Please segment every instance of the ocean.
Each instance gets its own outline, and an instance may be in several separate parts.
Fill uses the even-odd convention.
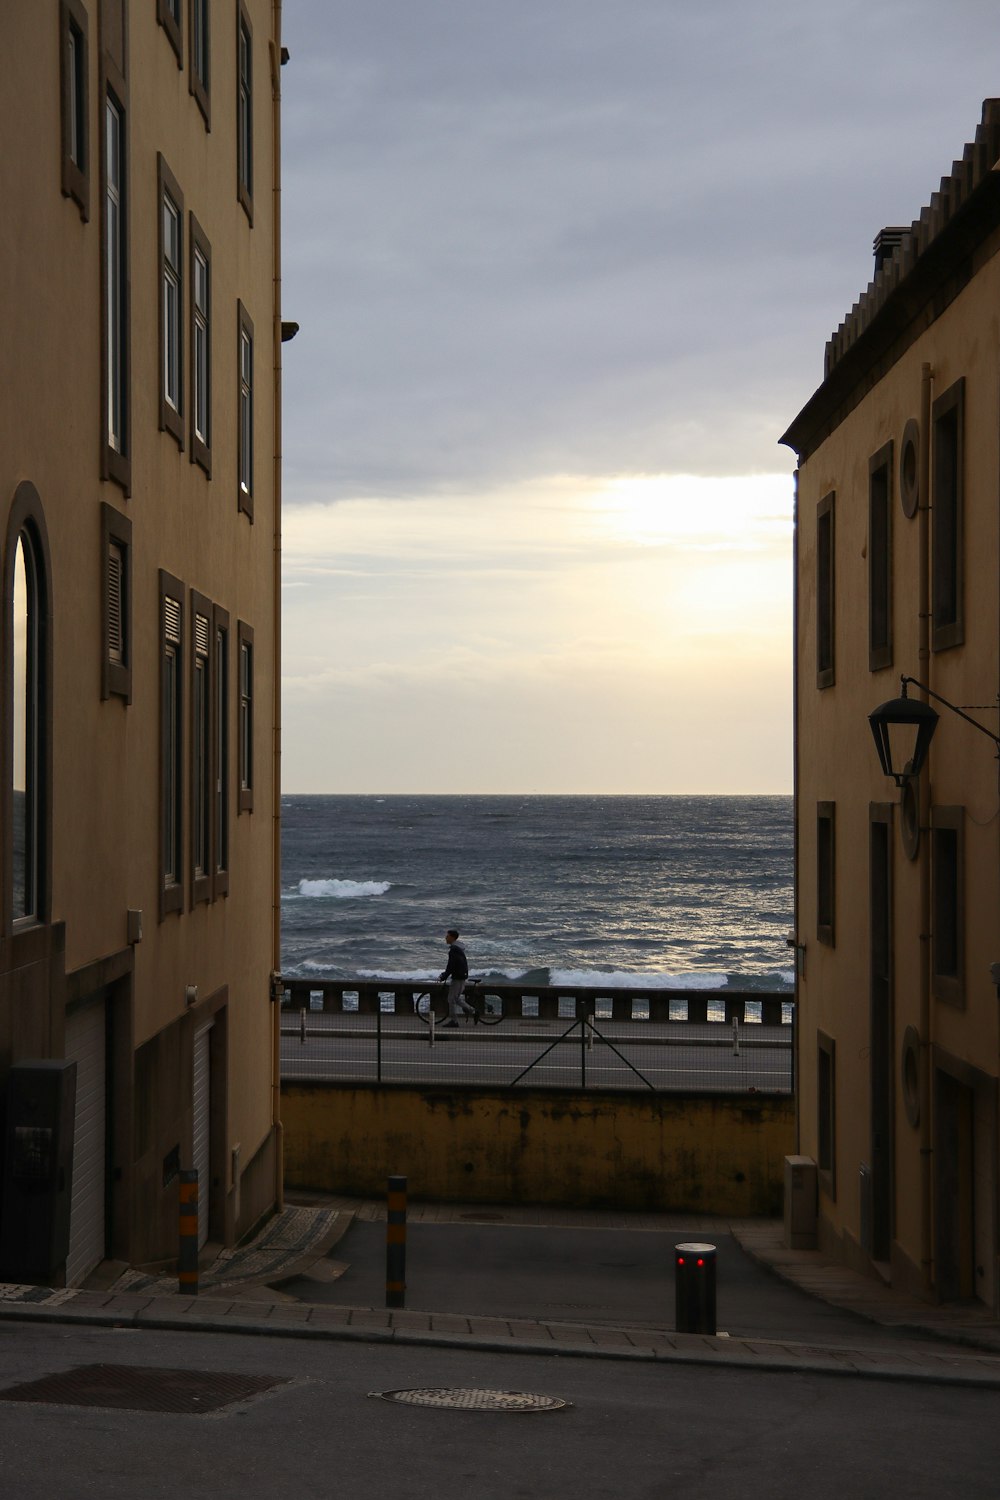
[[[445,966],[444,930],[459,928],[473,976],[535,984],[743,989],[793,992],[793,974],[785,939],[792,925],[792,798],[785,796],[287,796],[283,798],[282,969],[288,975],[426,980]]]

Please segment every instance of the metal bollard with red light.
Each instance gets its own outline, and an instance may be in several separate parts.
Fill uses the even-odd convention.
[[[678,1332],[716,1335],[716,1246],[705,1243],[683,1243],[675,1246],[675,1327]]]

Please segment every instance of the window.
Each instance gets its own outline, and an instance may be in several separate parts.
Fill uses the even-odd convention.
[[[212,684],[212,605],[203,596],[192,591],[191,716],[191,848],[192,904],[208,900],[211,894],[212,858],[211,852],[213,795],[212,720],[213,701]]]
[[[253,219],[253,85],[252,76],[253,54],[252,29],[245,3],[241,0],[238,8],[237,51],[237,159],[238,197],[252,225]]]
[[[820,503],[817,510],[817,551],[816,600],[817,687],[821,689],[831,686],[834,681],[834,602],[835,598],[834,543],[834,494],[830,493]]]
[[[891,666],[893,657],[892,620],[892,581],[891,478],[893,466],[893,446],[890,441],[869,460],[869,518],[868,541],[869,605],[869,669],[873,671]]]
[[[182,66],[181,0],[157,0],[157,18],[167,37],[175,53],[178,69]]]
[[[163,158],[158,156],[158,175],[160,214],[159,254],[160,260],[160,428],[170,432],[183,449],[185,433],[183,399],[183,320],[182,229],[184,217],[183,196]]]
[[[835,939],[835,802],[818,802],[817,807],[817,937],[820,942],[833,946]]]
[[[942,650],[962,643],[964,639],[964,577],[963,554],[964,466],[964,382],[962,378],[933,403],[932,415],[931,594],[932,630],[932,650]]]
[[[105,396],[102,477],[116,480],[128,495],[130,491],[130,399],[129,382],[130,346],[128,273],[127,150],[125,109],[109,86],[105,96],[102,165],[102,187],[104,203],[102,256],[103,260],[102,300],[103,304],[102,356]]]
[[[964,816],[962,807],[933,807],[931,813],[931,950],[932,990],[937,998],[955,1004],[964,1004]]]
[[[38,586],[35,556],[27,535],[22,532],[17,539],[14,558],[12,600],[13,699],[12,704],[13,740],[12,765],[13,804],[12,833],[13,857],[13,918],[15,922],[34,919],[38,912],[37,889],[38,782]]]
[[[81,220],[89,220],[90,188],[89,171],[88,52],[88,16],[80,0],[60,0],[61,78],[61,130],[62,192],[78,204]]]
[[[253,519],[254,442],[253,373],[254,330],[251,319],[240,301],[238,305],[238,370],[239,374],[238,423],[238,508]]]
[[[6,667],[10,712],[0,758],[4,760],[7,791],[4,799],[11,883],[7,896],[6,922],[16,928],[48,920],[48,875],[50,860],[49,815],[51,776],[51,616],[48,592],[48,551],[40,501],[34,486],[26,481],[18,485],[7,523],[3,596],[5,613]]]
[[[239,650],[239,812],[253,811],[254,759],[254,692],[253,629],[241,621],[238,628]]]
[[[131,704],[132,670],[131,615],[132,603],[131,558],[131,522],[108,504],[101,505],[102,571],[102,647],[101,695],[104,700],[118,695]]]
[[[161,716],[160,792],[161,816],[161,869],[160,914],[161,920],[168,912],[181,909],[183,902],[183,871],[182,678],[184,586],[162,570],[160,577]]]
[[[230,677],[229,654],[229,614],[217,605],[214,612],[215,658],[215,710],[213,730],[213,745],[215,809],[213,869],[213,899],[228,892],[229,845],[230,749]]]
[[[210,0],[190,0],[189,27],[190,54],[189,59],[189,88],[202,112],[206,126],[210,127]]]
[[[817,1168],[820,1185],[832,1199],[836,1197],[835,1156],[836,1099],[835,1094],[835,1042],[822,1032],[817,1032]]]
[[[190,342],[191,358],[190,385],[191,459],[202,467],[207,475],[211,476],[211,253],[209,243],[195,217],[190,215]]]

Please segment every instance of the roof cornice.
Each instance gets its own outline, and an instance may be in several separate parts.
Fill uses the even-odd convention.
[[[1000,100],[987,99],[975,137],[912,225],[894,254],[889,257],[826,345],[824,380],[780,440],[805,458],[842,422],[884,374],[960,293],[976,270],[1000,248]]]

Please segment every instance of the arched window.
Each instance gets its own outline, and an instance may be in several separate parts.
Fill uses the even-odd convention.
[[[8,522],[5,560],[6,672],[9,696],[9,735],[4,754],[6,787],[4,801],[9,810],[7,922],[15,927],[48,920],[48,814],[50,771],[49,735],[51,670],[49,655],[51,647],[46,536],[39,498],[32,484],[19,485]]]

